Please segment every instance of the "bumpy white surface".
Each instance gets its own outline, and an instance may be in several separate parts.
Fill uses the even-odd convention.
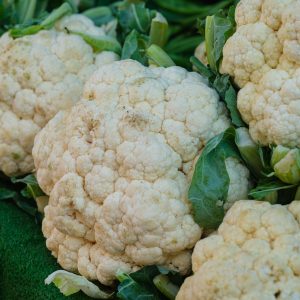
[[[228,212],[219,228],[217,233],[199,241],[196,245],[193,253],[192,260],[194,275],[186,279],[175,300],[258,300],[283,300],[300,299],[300,202],[296,201],[287,206],[275,205],[271,206],[269,203],[250,200],[243,200],[235,203]]]
[[[187,190],[190,182],[183,170],[194,160],[199,151],[210,138],[226,129],[230,125],[224,106],[219,100],[216,92],[208,87],[202,77],[195,73],[190,73],[180,67],[160,68],[147,68],[135,61],[125,60],[102,67],[94,74],[85,86],[84,97],[92,101],[81,101],[70,110],[58,113],[36,137],[33,151],[38,181],[41,187],[50,197],[49,205],[45,208],[45,218],[43,222],[43,232],[47,239],[47,246],[57,258],[62,267],[68,270],[76,271],[90,279],[96,279],[105,284],[111,284],[117,271],[131,272],[145,265],[163,265],[184,273],[190,269],[190,250],[201,236],[201,229],[194,223],[187,198]]]
[[[6,33],[0,38],[0,170],[9,176],[31,172],[33,168],[33,161],[31,153],[35,135],[58,111],[71,106],[79,100],[82,94],[83,85],[86,80],[98,66],[117,60],[115,53],[105,52],[95,55],[91,47],[83,41],[81,37],[74,35],[70,35],[64,32],[65,27],[74,30],[86,31],[101,35],[105,34],[103,29],[95,27],[87,17],[77,15],[64,18],[56,24],[54,29],[40,32],[34,35],[13,39]]]
[[[275,144],[281,144],[288,147],[300,147],[300,85],[299,81],[300,67],[300,0],[286,0],[282,1],[276,0],[241,0],[237,6],[236,13],[237,31],[226,43],[223,50],[223,61],[221,67],[221,72],[230,74],[241,89],[238,95],[238,108],[243,118],[249,125],[251,135],[254,140],[262,145]]]
[[[237,159],[232,157],[230,157],[225,160],[226,169],[229,177],[230,182],[228,191],[227,200],[224,206],[224,209],[227,210],[238,200],[245,199],[248,197],[248,193],[250,189],[251,185],[250,180],[250,173],[248,169]]]
[[[205,65],[208,65],[208,63],[206,49],[205,41],[203,42],[201,42],[195,50],[194,56],[199,60]]]

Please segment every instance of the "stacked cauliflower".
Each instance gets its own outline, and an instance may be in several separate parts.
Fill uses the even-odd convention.
[[[187,196],[191,171],[198,154],[208,140],[226,129],[230,124],[224,105],[219,100],[217,93],[208,87],[206,81],[198,74],[187,71],[180,67],[160,68],[148,68],[135,61],[125,60],[104,66],[95,72],[85,86],[83,100],[68,110],[59,112],[36,137],[33,152],[38,181],[41,187],[50,197],[49,204],[45,209],[45,217],[43,223],[43,232],[47,240],[47,246],[63,268],[79,273],[92,280],[98,279],[103,284],[111,285],[118,270],[128,273],[147,265],[162,265],[185,274],[189,271],[191,250],[200,238],[202,230],[193,220]],[[228,173],[234,187],[236,179],[248,188],[249,173],[241,163],[230,160],[227,166],[237,168]],[[244,188],[229,192],[237,200],[246,197]],[[236,173],[241,169],[245,170],[243,179]]]
[[[74,15],[65,17],[57,23],[53,29],[42,31],[36,34],[16,39],[11,38],[8,32],[0,38],[0,170],[9,176],[32,172],[34,166],[31,153],[35,136],[54,115],[60,110],[70,107],[81,98],[84,83],[98,66],[114,61],[118,58],[113,52],[103,52],[97,55],[93,53],[93,50],[81,37],[64,32],[66,27],[70,29],[101,36],[105,35],[105,31],[101,28],[95,27],[92,21],[82,15]]]
[[[237,25],[237,29],[233,36],[226,42],[223,51],[223,59],[220,72],[230,74],[241,89],[238,95],[238,108],[243,118],[249,125],[251,137],[258,143],[264,145],[275,144],[290,147],[300,147],[300,19],[300,0],[241,0],[237,6],[235,17]]]
[[[296,201],[287,206],[271,205],[267,202],[261,202],[250,200],[243,200],[235,203],[226,215],[216,234],[199,241],[196,245],[193,253],[192,262],[194,275],[186,279],[177,296],[176,300],[257,300],[296,300],[300,298],[300,201]]]

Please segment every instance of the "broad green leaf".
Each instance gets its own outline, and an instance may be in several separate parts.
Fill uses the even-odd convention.
[[[224,216],[224,205],[227,200],[228,190],[230,181],[228,173],[226,169],[225,160],[230,157],[234,157],[241,160],[241,158],[235,143],[235,132],[233,128],[230,128],[212,139],[208,142],[196,164],[192,180],[188,194],[188,198],[192,205],[192,209],[195,221],[203,228],[212,229],[217,228],[222,221]]]
[[[121,60],[122,59],[132,59],[136,60],[145,65],[147,64],[147,57],[145,56],[146,48],[148,44],[148,37],[142,35],[135,30],[131,30],[133,31],[126,37],[122,50]]]

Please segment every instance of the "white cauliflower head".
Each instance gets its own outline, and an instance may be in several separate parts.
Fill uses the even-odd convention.
[[[244,120],[249,124],[249,131],[253,140],[262,145],[267,145],[271,144],[282,145],[289,147],[300,147],[300,68],[292,75],[282,69],[271,70],[263,76],[259,84],[248,83],[245,87],[241,89],[238,95],[238,108],[242,115]]]
[[[73,15],[65,17],[57,23],[53,29],[41,31],[35,35],[31,35],[16,39],[11,38],[8,32],[0,38],[0,170],[9,176],[31,172],[33,168],[33,160],[31,154],[34,138],[41,128],[60,110],[71,106],[81,98],[84,83],[96,68],[96,67],[117,60],[117,55],[111,52],[103,52],[97,55],[93,53],[92,49],[81,37],[64,32],[66,26],[72,30],[82,30],[100,36],[106,35],[102,28],[95,27],[92,21],[82,15]]]
[[[205,65],[208,65],[208,63],[206,49],[205,41],[204,41],[200,43],[195,50],[194,55],[197,59]]]
[[[260,299],[267,300],[276,299],[283,300],[300,299],[300,202],[296,201],[287,206],[271,205],[267,202],[262,202],[251,200],[242,200],[234,204],[225,217],[217,232],[197,243],[194,249],[192,260],[194,275],[186,279],[175,300],[200,300],[251,299],[255,300]]]
[[[190,266],[190,250],[201,237],[201,229],[193,220],[187,198],[187,192],[189,181],[184,170],[195,158],[199,151],[211,137],[225,130],[230,125],[224,106],[219,100],[216,92],[208,87],[200,75],[188,72],[180,67],[160,68],[148,68],[135,61],[125,60],[99,68],[85,85],[84,97],[93,101],[81,101],[71,109],[57,114],[36,137],[33,153],[37,174],[37,179],[41,187],[50,197],[49,204],[45,209],[45,217],[43,223],[43,232],[47,239],[47,246],[57,258],[62,267],[68,270],[76,271],[90,279],[96,279],[105,284],[112,284],[117,271],[132,272],[145,265],[162,265],[186,274]]]
[[[300,41],[299,34],[300,30],[298,25],[300,18],[300,4],[298,0],[286,0],[282,1],[276,0],[241,0],[238,4],[236,10],[235,17],[237,25],[237,29],[233,36],[228,39],[223,50],[223,59],[220,72],[232,75],[239,88],[245,86],[248,82],[259,83],[262,76],[270,70],[279,67],[287,65],[290,67],[294,64],[294,68],[289,71],[292,73],[299,67],[300,57]]]
[[[237,31],[226,43],[223,50],[223,59],[220,72],[230,74],[241,89],[238,94],[238,108],[245,122],[249,123],[250,134],[254,141],[262,145],[279,144],[289,147],[300,147],[300,87],[299,83],[300,67],[300,29],[298,25],[300,21],[300,2],[295,0],[263,0],[257,1],[243,0],[238,3],[235,16],[237,24]]]

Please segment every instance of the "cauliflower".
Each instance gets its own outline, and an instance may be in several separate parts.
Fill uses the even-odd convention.
[[[245,122],[249,123],[250,134],[257,143],[264,145],[274,144],[289,147],[300,147],[300,106],[299,102],[300,88],[299,80],[300,72],[300,44],[298,23],[300,22],[300,2],[296,0],[287,0],[283,1],[273,0],[243,0],[238,3],[235,16],[237,24],[237,31],[227,41],[223,50],[223,59],[220,71],[231,75],[238,86],[242,88],[238,95],[238,108]]]
[[[97,279],[104,284],[111,285],[118,270],[128,273],[147,265],[162,265],[186,274],[190,267],[190,251],[201,236],[201,229],[193,220],[189,203],[187,199],[187,191],[189,186],[188,171],[199,152],[210,138],[225,130],[230,124],[223,104],[219,100],[217,93],[206,85],[205,81],[199,74],[187,71],[179,67],[157,68],[148,68],[135,61],[123,60],[99,68],[92,76],[84,88],[84,99],[68,110],[58,113],[35,138],[33,154],[39,184],[46,194],[50,195],[49,204],[45,209],[45,217],[43,223],[43,232],[47,240],[47,245],[63,268],[79,273],[91,280]]]
[[[206,49],[205,41],[204,41],[200,43],[195,50],[194,56],[201,62],[205,65],[208,65],[208,63]]]
[[[251,186],[250,177],[250,173],[248,169],[237,159],[232,157],[230,157],[225,160],[226,170],[227,170],[230,182],[228,191],[227,200],[224,205],[224,209],[227,210],[238,200],[247,198]]]
[[[248,82],[259,83],[264,74],[272,69],[281,68],[285,65],[291,66],[295,64],[294,68],[290,71],[292,75],[299,66],[300,56],[299,49],[300,49],[297,24],[299,21],[300,4],[298,0],[286,0],[282,1],[274,0],[243,0],[238,3],[236,10],[235,17],[237,25],[237,29],[233,36],[228,39],[223,50],[223,59],[221,67],[221,73],[227,73],[234,77],[235,81],[239,87],[245,86]]]
[[[300,232],[299,228],[300,216],[300,201],[295,201],[287,206],[277,205],[270,205],[270,203],[251,200],[243,200],[235,203],[225,217],[217,233],[199,241],[196,245],[192,257],[194,275],[186,279],[175,300],[197,300],[256,299],[279,299],[283,300],[300,299]]]
[[[68,16],[57,22],[54,29],[41,31],[37,34],[14,39],[7,33],[0,38],[0,170],[9,176],[27,173],[33,171],[33,161],[31,153],[35,136],[52,117],[60,110],[71,106],[80,99],[84,83],[87,79],[98,66],[109,63],[118,59],[115,53],[105,51],[97,55],[93,53],[92,49],[81,37],[64,32],[65,28],[84,31],[100,36],[105,35],[104,29],[95,27],[89,19],[81,15]]]

